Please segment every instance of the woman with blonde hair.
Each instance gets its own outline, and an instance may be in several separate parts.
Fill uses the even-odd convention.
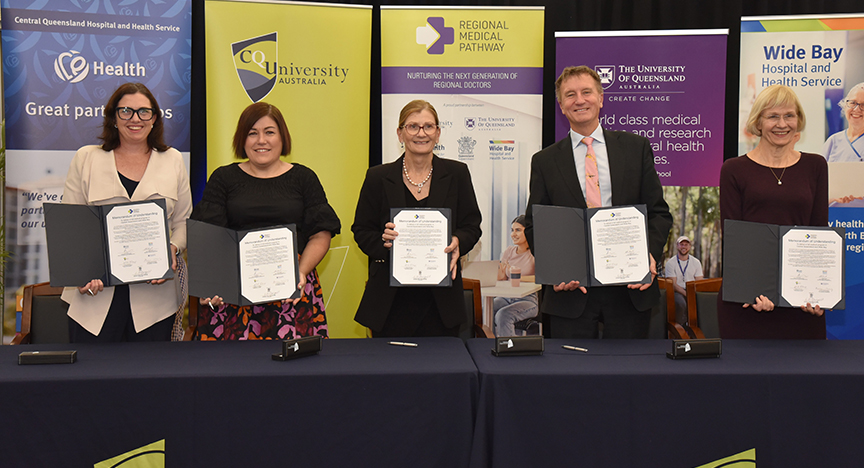
[[[751,110],[747,125],[748,131],[760,138],[756,148],[744,155],[725,161],[721,169],[720,182],[720,198],[721,220],[729,219],[781,225],[828,226],[828,176],[826,159],[819,155],[797,151],[794,147],[805,127],[806,119],[799,100],[791,88],[781,85],[773,85],[763,90],[757,97]],[[779,308],[764,296],[757,297],[752,304],[739,304],[723,301],[722,296],[718,298],[718,312],[721,338],[747,338],[826,339],[826,326],[823,311],[818,305],[807,304],[799,308]]]

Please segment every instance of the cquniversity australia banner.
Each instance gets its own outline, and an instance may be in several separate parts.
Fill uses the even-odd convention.
[[[364,286],[367,258],[357,247],[350,232],[357,200],[369,159],[369,107],[372,7],[314,3],[208,1],[205,7],[207,98],[207,144],[208,174],[218,167],[235,162],[232,140],[240,114],[250,103],[262,101],[278,106],[285,119],[292,139],[292,152],[285,160],[309,166],[318,176],[342,224],[342,233],[331,240],[330,250],[318,267],[331,337],[365,337],[365,330],[353,320]]]
[[[544,12],[543,8],[421,7],[393,7],[381,6],[382,76],[382,162],[397,160],[402,152],[396,134],[399,112],[412,99],[428,100],[438,111],[442,131],[435,155],[464,162],[469,166],[479,205],[483,216],[481,242],[469,253],[472,259],[498,259],[503,249],[508,246],[511,221],[526,209],[531,156],[542,147],[542,83]]]
[[[68,167],[75,152],[81,146],[100,143],[103,107],[115,89],[124,82],[142,82],[152,91],[164,113],[166,143],[184,153],[188,167],[191,70],[191,0],[160,2],[133,0],[121,2],[33,2],[21,0],[2,0],[2,42],[7,144],[6,241],[12,256],[6,266],[6,292],[8,296],[23,284],[47,281],[48,275],[41,203],[60,200]]]
[[[864,107],[841,108],[841,101],[864,102],[864,83],[864,14],[850,15],[743,17],[741,25],[741,59],[739,85],[739,106],[738,153],[743,154],[755,147],[759,137],[747,133],[744,127],[755,97],[765,88],[774,84],[787,85],[795,91],[804,109],[807,124],[796,146],[797,150],[820,154],[829,161],[829,225],[846,228],[846,310],[826,312],[828,337],[836,339],[864,339],[864,187],[864,127],[859,123],[864,112]]]
[[[655,166],[663,186],[718,186],[719,170],[723,160],[723,140],[725,93],[725,66],[727,30],[670,30],[658,31],[556,32],[556,77],[567,66],[587,65],[599,73],[604,91],[603,109],[600,118],[603,129],[622,130],[645,136],[650,140],[655,157]],[[558,111],[556,117],[556,139],[564,138],[569,130],[568,120]]]

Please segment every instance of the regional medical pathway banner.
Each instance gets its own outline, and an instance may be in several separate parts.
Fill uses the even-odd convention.
[[[350,232],[357,200],[369,159],[369,109],[372,7],[317,3],[206,1],[205,6],[206,21],[207,133],[208,176],[217,168],[237,161],[233,155],[232,140],[240,114],[250,104],[261,101],[277,106],[285,118],[292,140],[291,154],[283,159],[310,167],[317,175],[341,222],[343,232],[332,239],[330,250],[318,267],[325,303],[330,337],[365,337],[365,329],[353,320],[364,286],[368,258],[358,249]]]
[[[593,32],[556,32],[556,77],[565,67],[583,65],[591,67],[600,75],[604,93],[603,107],[600,118],[603,129],[623,130],[647,137],[651,142],[657,171],[663,186],[718,186],[719,171],[723,161],[723,136],[724,122],[726,45],[728,30],[709,30],[623,31]],[[569,130],[569,123],[560,111],[556,113],[556,139],[564,138]]]
[[[864,86],[864,13],[839,15],[742,17],[739,92],[738,155],[743,154],[755,147],[759,138],[745,131],[746,120],[756,96],[765,88],[774,84],[783,84],[793,89],[801,102],[806,118],[806,126],[796,146],[797,150],[820,154],[829,161],[829,225],[846,228],[846,310],[826,312],[828,337],[835,339],[860,339],[864,338],[864,257],[864,139],[849,139],[849,113],[840,106],[845,99],[864,103],[864,92],[851,92]],[[853,118],[864,114],[864,108],[858,107]]]
[[[465,162],[469,167],[483,218],[481,240],[469,254],[472,259],[498,259],[510,242],[511,220],[524,212],[527,202],[531,157],[542,145],[542,89],[544,8],[424,7],[381,6],[382,76],[382,163],[395,161],[402,153],[396,132],[400,110],[413,99],[426,99],[437,109],[441,123],[441,138],[434,152],[438,156]]]
[[[69,164],[77,149],[84,145],[99,144],[104,106],[116,87],[127,82],[142,82],[152,91],[164,113],[166,143],[183,153],[188,167],[190,98],[191,94],[191,0],[160,2],[133,0],[121,2],[33,2],[21,0],[2,0],[2,51],[6,113],[6,245],[11,254],[5,273],[6,306],[14,305],[15,292],[21,285],[49,280],[43,220],[42,203],[60,201]]]

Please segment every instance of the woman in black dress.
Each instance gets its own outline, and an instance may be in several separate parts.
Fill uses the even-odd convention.
[[[721,220],[729,219],[783,225],[828,226],[828,179],[827,164],[823,156],[795,151],[794,146],[806,124],[803,108],[793,90],[783,85],[773,85],[760,92],[752,108],[747,126],[748,132],[761,137],[755,149],[742,156],[725,161],[720,174],[720,198]],[[826,328],[823,310],[817,305],[806,304],[799,309],[778,307],[765,296],[760,296],[751,304],[739,304],[718,300],[720,335],[724,338],[749,338],[826,339]]]
[[[315,268],[329,250],[331,237],[339,233],[341,225],[336,213],[328,203],[323,187],[312,170],[299,164],[283,161],[280,157],[290,153],[291,138],[281,112],[271,104],[259,102],[247,107],[241,114],[234,137],[233,146],[236,157],[245,161],[220,167],[212,173],[199,204],[195,206],[191,218],[212,224],[237,230],[251,229],[293,223],[297,226],[300,279],[298,287],[303,293],[298,299],[241,307],[223,302],[221,297],[202,298],[200,303],[213,306],[199,308],[197,339],[204,340],[262,339],[289,339],[302,336],[321,335],[328,336],[322,291]]]
[[[460,324],[466,321],[459,257],[468,253],[479,240],[481,216],[467,166],[461,162],[439,158],[432,153],[440,135],[438,115],[433,106],[424,100],[414,100],[402,109],[396,134],[404,147],[404,153],[397,161],[369,168],[359,198],[352,230],[359,248],[369,256],[369,277],[355,320],[359,323],[370,328],[376,337],[443,336],[457,336]],[[452,242],[444,251],[453,253],[450,268],[453,284],[449,287],[393,287],[389,286],[390,270],[390,249],[398,234],[390,218],[390,208],[414,208],[419,207],[449,208],[451,212]]]

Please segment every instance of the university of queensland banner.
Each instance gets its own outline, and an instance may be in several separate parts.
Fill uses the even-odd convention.
[[[292,150],[286,161],[299,163],[311,168],[318,176],[342,224],[342,233],[332,240],[330,251],[318,267],[325,301],[330,337],[365,337],[365,330],[353,320],[364,286],[367,258],[357,247],[350,232],[357,200],[369,159],[369,109],[372,7],[316,3],[223,1],[206,1],[205,20],[207,95],[207,145],[208,175],[218,167],[235,162],[232,147],[232,140],[239,116],[248,105],[261,100],[277,106],[285,118],[292,140]]]
[[[396,133],[399,113],[403,106],[414,99],[426,99],[437,109],[441,123],[441,137],[434,153],[440,157],[462,161],[469,166],[482,216],[482,239],[469,255],[473,259],[497,259],[510,242],[510,222],[526,208],[531,156],[542,147],[542,89],[544,8],[468,7],[415,7],[381,6],[382,78],[382,163],[397,160],[402,152]]]
[[[726,42],[729,30],[670,30],[662,31],[556,32],[556,77],[565,67],[583,65],[593,68],[600,75],[604,91],[603,109],[600,118],[603,129],[622,130],[645,136],[651,141],[657,171],[663,186],[718,186],[719,170],[723,160],[723,134],[724,126]],[[569,130],[568,120],[558,111],[556,117],[556,140],[564,138]]]
[[[48,273],[42,207],[43,202],[60,201],[69,164],[77,149],[87,144],[99,144],[105,102],[121,83],[142,82],[152,91],[164,113],[166,143],[183,153],[188,167],[191,72],[191,0],[160,1],[130,0],[122,2],[33,2],[21,0],[2,0],[2,56],[6,113],[6,243],[11,255],[5,272],[7,305],[12,305],[15,292],[21,285],[47,281]]]
[[[860,125],[850,125],[849,118],[860,121],[864,107],[843,109],[841,101],[864,102],[864,13],[837,15],[798,16],[743,17],[741,25],[741,59],[739,85],[739,99],[738,154],[743,154],[755,147],[759,139],[745,131],[746,120],[756,96],[765,88],[774,84],[784,84],[793,89],[801,102],[806,116],[806,126],[796,146],[797,150],[820,154],[829,161],[829,225],[846,228],[846,309],[826,312],[828,337],[835,339],[864,339],[864,260],[864,143]]]

